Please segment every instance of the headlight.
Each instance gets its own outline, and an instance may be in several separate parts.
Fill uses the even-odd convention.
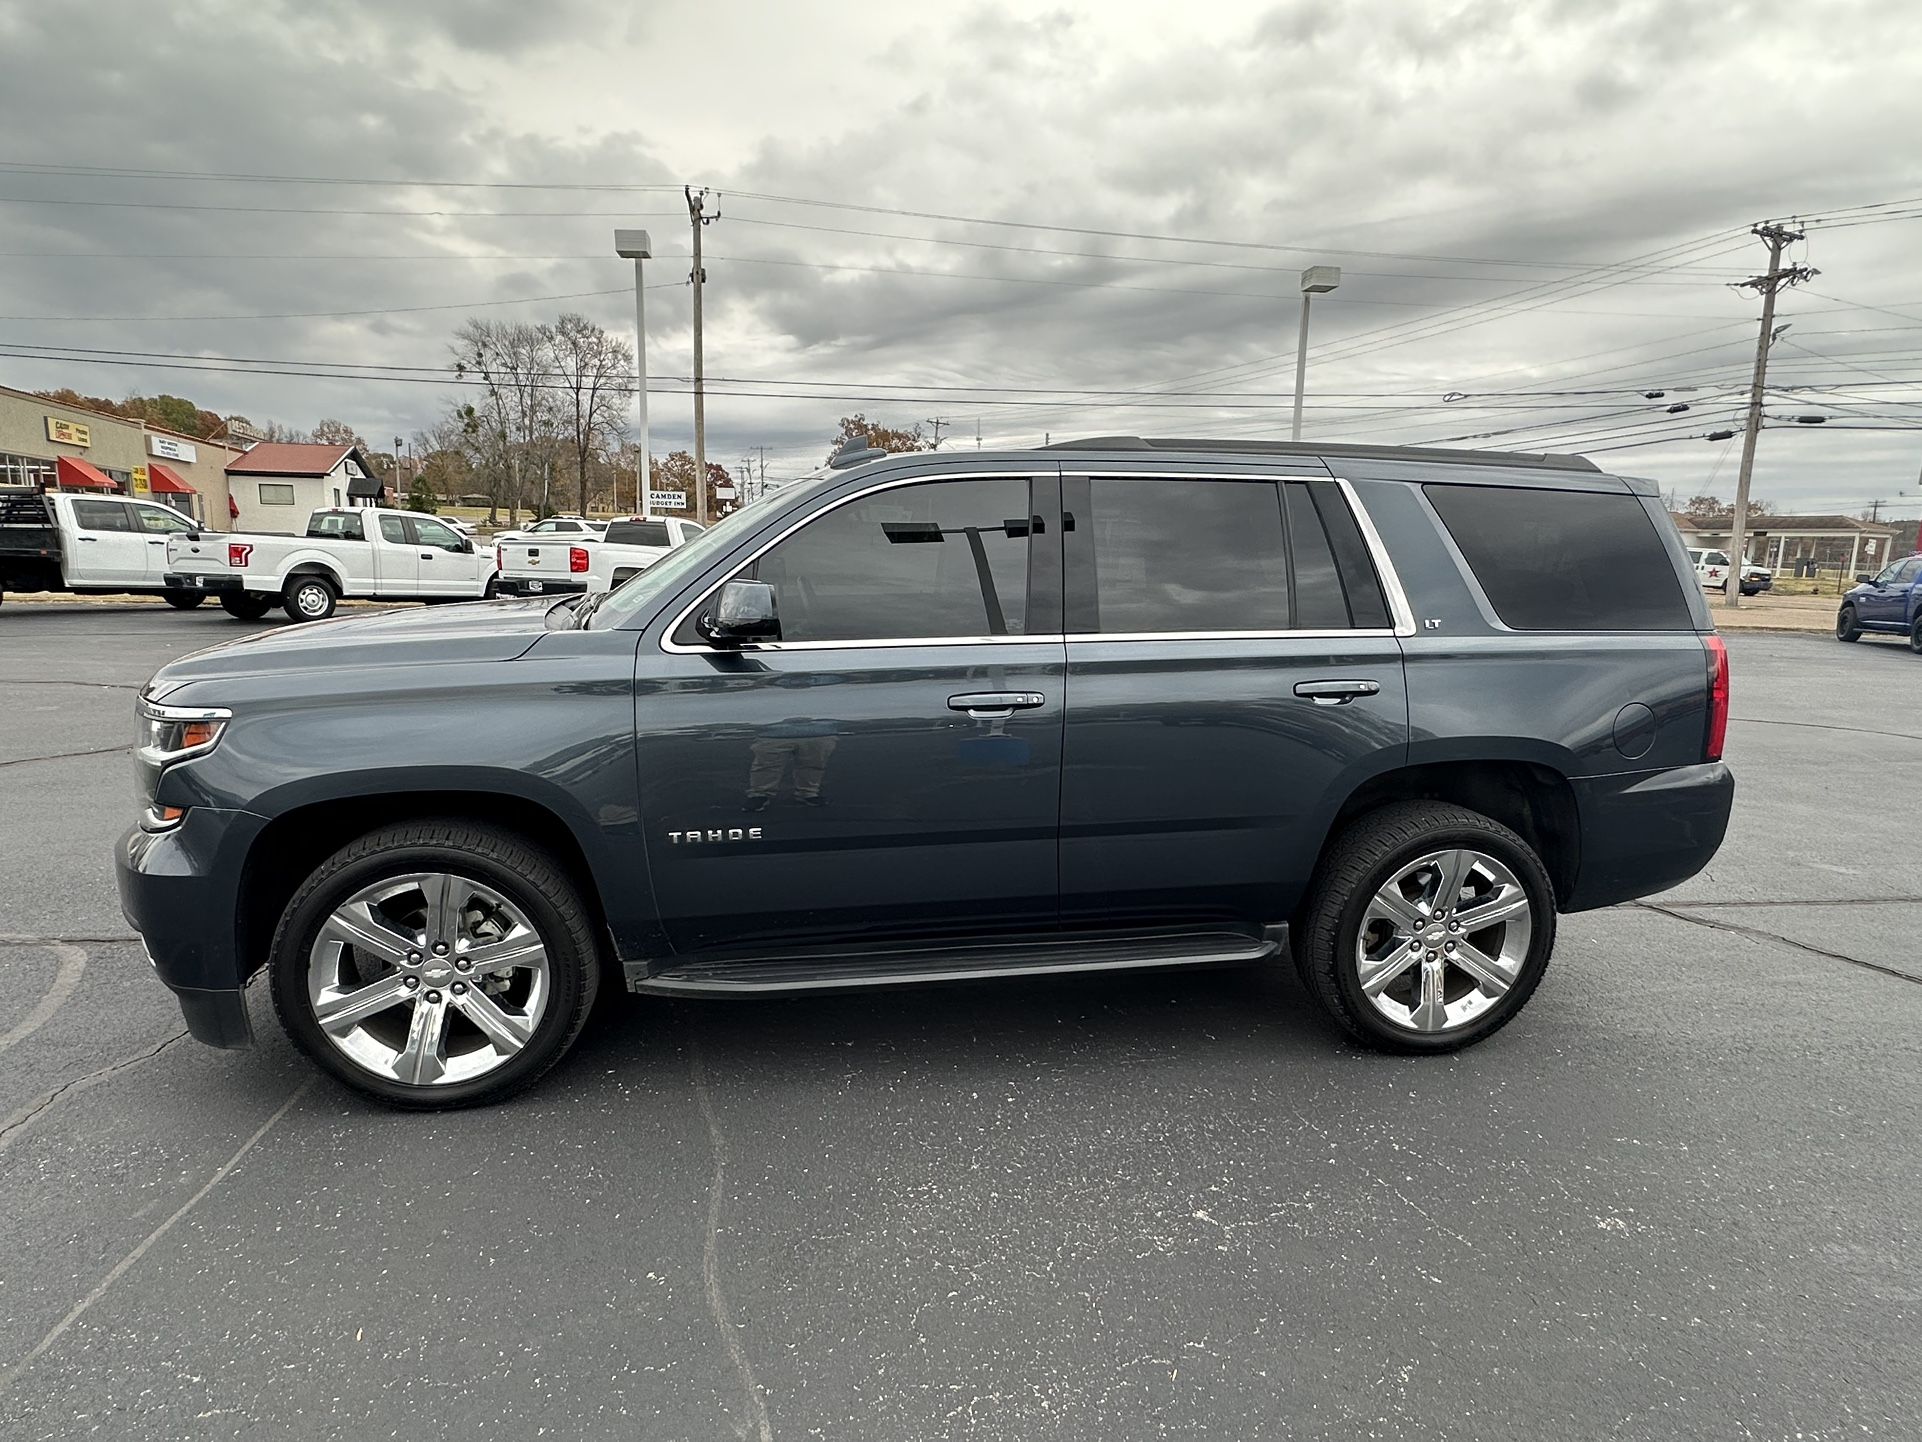
[[[183,759],[210,751],[217,744],[232,713],[224,708],[166,706],[143,698],[137,702],[139,759],[158,769]]]

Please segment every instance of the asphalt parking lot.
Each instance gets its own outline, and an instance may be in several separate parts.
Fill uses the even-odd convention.
[[[806,1000],[710,1003],[613,998],[556,1073],[508,1107],[433,1117],[386,1113],[309,1073],[255,991],[256,1051],[222,1054],[190,1042],[117,911],[108,852],[130,813],[131,698],[160,663],[239,632],[223,614],[123,606],[8,605],[0,616],[0,1437],[829,1439],[1915,1437],[1922,1410],[1922,946],[1922,850],[1910,841],[1922,776],[1922,662],[1897,645],[1753,634],[1730,637],[1736,699],[1727,754],[1741,785],[1730,839],[1710,871],[1655,903],[1566,918],[1554,965],[1526,1013],[1483,1048],[1440,1061],[1381,1058],[1337,1040],[1286,974],[1221,971]]]

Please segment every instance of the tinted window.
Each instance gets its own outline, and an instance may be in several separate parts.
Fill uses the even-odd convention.
[[[1093,540],[1098,626],[1105,633],[1211,632],[1291,628],[1286,550],[1280,499],[1275,482],[1141,478],[1098,478],[1092,482]]]
[[[94,531],[129,531],[134,529],[122,504],[114,501],[76,499],[73,503],[74,521],[80,529]]]
[[[466,542],[450,528],[437,520],[422,516],[417,516],[412,519],[417,538],[421,544],[451,552],[464,552]]]
[[[605,534],[605,539],[611,544],[623,544],[665,548],[671,545],[666,521],[626,521],[611,524]]]
[[[1333,481],[1316,481],[1290,485],[1290,492],[1306,491],[1321,522],[1340,577],[1343,595],[1353,626],[1374,629],[1389,628],[1391,620],[1379,577],[1352,510]],[[1300,537],[1313,531],[1305,520],[1296,528],[1298,547],[1303,544]],[[1304,595],[1303,608],[1308,604]]]
[[[1520,630],[1693,630],[1693,621],[1663,539],[1637,498],[1632,495],[1473,485],[1430,485],[1423,488],[1504,624]]]
[[[1896,572],[1894,580],[1896,584],[1909,584],[1917,578],[1918,572],[1922,572],[1922,560],[1911,559],[1902,563]]]
[[[192,523],[177,512],[159,506],[137,505],[132,508],[140,529],[153,533],[169,534],[192,529]]]
[[[852,501],[813,520],[758,560],[752,574],[775,587],[785,641],[896,639],[1024,634],[1027,613],[1029,486],[1027,479],[998,478],[901,486]]]

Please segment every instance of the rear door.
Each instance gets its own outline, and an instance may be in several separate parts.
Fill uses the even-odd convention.
[[[383,514],[377,517],[376,538],[371,538],[376,580],[375,591],[376,595],[405,597],[420,594],[422,570],[421,548],[412,534],[407,517]]]
[[[147,537],[137,529],[127,503],[116,499],[74,497],[70,502],[74,528],[75,545],[67,561],[68,584],[80,587],[144,588],[148,577]],[[164,557],[164,537],[160,548]]]
[[[1063,925],[1184,922],[1255,928],[1287,919],[1305,886],[1333,809],[1363,778],[1402,761],[1408,734],[1402,656],[1384,587],[1342,487],[1327,478],[1137,473],[1063,477],[1068,710],[1063,751],[1061,864]]]
[[[694,622],[723,576],[680,612],[662,645],[643,644],[637,664],[636,711],[642,822],[654,891],[671,944],[681,953],[760,952],[1010,933],[1024,938],[1055,926],[1063,698],[1058,494],[1052,477],[1022,473],[918,478],[853,492],[755,551],[727,573],[772,586],[783,626],[782,642],[723,651],[704,644]]]

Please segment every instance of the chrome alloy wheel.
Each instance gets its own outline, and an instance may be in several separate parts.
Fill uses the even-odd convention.
[[[307,994],[321,1031],[350,1061],[375,1076],[421,1087],[470,1081],[502,1066],[525,1047],[542,1022],[551,993],[546,944],[519,908],[497,891],[467,877],[437,872],[393,876],[354,892],[327,916],[308,952]]]
[[[1470,1024],[1496,1005],[1518,979],[1528,955],[1533,928],[1532,908],[1527,892],[1509,868],[1485,852],[1463,849],[1437,851],[1417,858],[1396,872],[1369,900],[1356,941],[1355,962],[1362,993],[1377,1012],[1394,1025],[1417,1033],[1437,1034]]]

